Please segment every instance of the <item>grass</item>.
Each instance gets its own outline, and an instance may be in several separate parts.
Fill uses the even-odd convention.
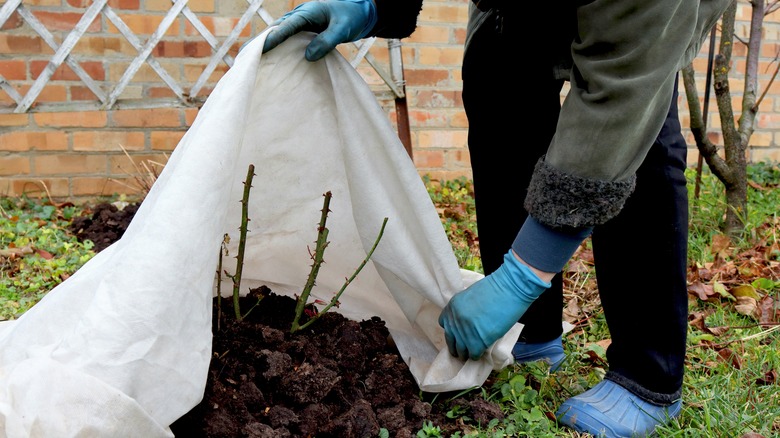
[[[754,433],[767,438],[780,436],[780,328],[778,324],[780,296],[780,221],[777,214],[780,201],[780,166],[768,163],[757,163],[749,166],[749,211],[745,237],[731,242],[719,231],[724,218],[725,197],[721,183],[705,169],[702,175],[699,197],[694,197],[695,173],[691,168],[687,173],[690,195],[689,250],[689,284],[703,287],[705,300],[692,294],[688,303],[691,318],[683,393],[683,412],[670,424],[657,430],[659,437],[742,437]],[[484,437],[524,436],[539,437],[576,437],[585,436],[558,426],[553,413],[564,400],[593,386],[601,380],[606,371],[605,342],[610,336],[599,301],[589,246],[587,241],[568,265],[564,280],[564,299],[576,303],[580,313],[576,328],[563,339],[567,358],[559,371],[551,375],[542,363],[514,365],[492,375],[479,390],[485,398],[499,402],[507,418],[474,428],[469,436]],[[462,266],[482,266],[478,259],[478,238],[473,246],[464,236],[477,235],[472,223],[463,223],[452,218],[462,217],[474,221],[471,181],[459,180],[436,184],[426,179],[433,200],[438,205],[443,224]],[[762,306],[763,310],[759,316],[755,310]],[[640,267],[637,281],[642,281]]]
[[[741,437],[753,432],[767,438],[780,435],[780,326],[778,322],[780,295],[780,220],[777,213],[780,202],[780,167],[767,163],[750,165],[749,212],[745,237],[731,242],[720,233],[725,201],[720,183],[705,168],[699,198],[693,198],[694,171],[687,172],[691,191],[689,234],[689,332],[682,416],[657,431],[659,437]],[[545,437],[578,437],[582,435],[558,426],[552,414],[565,399],[584,391],[600,381],[606,371],[605,346],[610,336],[600,305],[589,246],[586,242],[568,265],[564,282],[564,296],[572,311],[564,314],[577,326],[565,337],[564,347],[568,355],[560,370],[552,375],[542,363],[514,365],[492,374],[482,387],[470,389],[487,400],[498,402],[506,418],[476,425],[463,408],[453,404],[449,414],[470,428],[460,436],[491,437],[518,436]],[[75,272],[94,255],[90,242],[80,243],[67,231],[68,224],[83,210],[72,204],[58,205],[24,198],[0,200],[0,320],[16,319],[59,283]],[[462,178],[449,181],[433,181],[427,176],[424,180],[461,267],[482,273],[475,219],[472,181]],[[418,437],[439,436],[434,425],[426,425],[416,432]],[[435,403],[449,403],[442,394]],[[642,270],[638,268],[637,281],[642,281]]]

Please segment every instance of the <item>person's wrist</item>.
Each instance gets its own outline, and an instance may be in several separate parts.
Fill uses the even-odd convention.
[[[568,228],[554,228],[537,221],[533,216],[528,216],[517,235],[511,247],[524,263],[542,272],[561,272],[568,261],[583,241],[592,231],[592,227]]]
[[[555,275],[555,273],[542,271],[534,267],[526,262],[512,249],[512,254],[518,262],[526,266],[541,280],[546,283],[550,283]]]

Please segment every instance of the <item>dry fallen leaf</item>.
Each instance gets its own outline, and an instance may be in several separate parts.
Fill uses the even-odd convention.
[[[774,307],[774,301],[771,296],[767,295],[760,300],[758,306],[758,318],[760,323],[765,324],[776,322],[777,316]]]
[[[767,385],[772,385],[778,383],[778,375],[777,371],[773,369],[768,371],[761,377],[756,380],[756,384],[764,386]]]
[[[712,237],[711,244],[711,253],[717,257],[717,258],[724,259],[729,255],[728,250],[729,246],[731,245],[731,241],[729,237],[723,234],[717,234]]]
[[[571,323],[575,323],[579,319],[582,314],[581,308],[578,303],[578,299],[576,297],[569,300],[567,304],[563,311],[564,321]]]
[[[739,313],[743,315],[749,316],[758,317],[758,310],[757,301],[751,297],[742,296],[737,298],[737,303],[735,306],[735,310]]]
[[[40,249],[36,249],[35,251],[38,255],[47,260],[49,260],[53,258],[54,256],[50,253],[47,251]]]
[[[715,295],[713,289],[711,285],[704,284],[700,282],[695,282],[688,287],[688,292],[696,296],[703,301],[707,301],[711,295]]]
[[[717,326],[715,327],[707,327],[707,331],[712,334],[718,336],[722,335],[730,330],[730,327],[724,326]]]
[[[748,297],[752,298],[756,301],[760,299],[760,295],[758,293],[752,285],[740,285],[731,289],[730,292],[733,296],[738,298],[741,297]]]
[[[736,369],[741,369],[742,365],[741,364],[741,360],[731,349],[727,348],[723,348],[717,351],[719,359],[724,362],[732,365]]]

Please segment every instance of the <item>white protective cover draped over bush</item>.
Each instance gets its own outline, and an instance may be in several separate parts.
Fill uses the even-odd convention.
[[[254,163],[255,175],[249,203],[249,228],[242,291],[265,284],[277,293],[300,294],[312,264],[308,250],[314,246],[325,191],[332,191],[329,244],[313,295],[327,302],[366,256],[387,216],[388,224],[374,256],[342,296],[339,312],[356,321],[378,316],[385,320],[401,353],[422,390],[433,392],[457,390],[482,384],[492,370],[511,364],[511,348],[522,326],[516,325],[482,360],[462,362],[450,356],[437,321],[440,310],[452,295],[480,276],[460,270],[432,202],[414,166],[370,89],[344,58],[335,51],[319,62],[307,62],[302,53],[312,34],[299,35],[260,57],[266,32],[246,46],[206,102],[195,121],[177,147],[121,240],[97,255],[18,320],[0,325],[0,434],[9,437],[144,437],[171,436],[169,425],[201,401],[211,354],[211,313],[220,243],[225,233],[231,236],[230,256],[223,259],[224,268],[234,273],[242,193],[248,166]],[[233,293],[230,281],[224,281],[222,295]]]

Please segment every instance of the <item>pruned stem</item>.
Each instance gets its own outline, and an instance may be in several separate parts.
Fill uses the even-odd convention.
[[[250,163],[244,185],[243,196],[241,201],[242,205],[242,214],[241,225],[239,229],[240,235],[237,257],[236,272],[232,277],[233,283],[233,300],[235,315],[237,320],[241,322],[242,318],[239,301],[240,295],[240,286],[241,280],[248,227],[249,218],[248,213],[249,195],[254,174],[254,165]]]
[[[327,238],[329,230],[325,227],[329,211],[329,206],[333,194],[329,191],[324,194],[324,201],[320,221],[318,227],[318,236],[314,253],[312,256],[313,262],[310,272],[303,290],[297,300],[294,318],[291,327],[291,334],[302,328],[299,324],[299,322],[312,290],[316,283],[316,279],[320,268],[323,262],[324,252],[328,244]]]
[[[345,280],[345,282],[341,288],[326,306],[304,324],[300,325],[296,330],[303,329],[307,327],[334,306],[338,306],[340,297],[346,289],[357,276],[370,259],[383,235],[388,219],[389,218],[385,217],[382,224],[380,231],[372,247],[364,259],[352,275],[352,276]],[[298,304],[300,307],[300,302]],[[295,330],[290,330],[294,332]]]
[[[217,272],[216,271],[217,277],[216,287],[217,297],[217,331],[221,330],[222,307],[221,305],[222,301],[221,292],[221,283],[222,279],[221,275],[223,270],[223,255],[227,255],[227,245],[229,241],[229,236],[227,233],[223,235],[223,240],[220,244],[218,263]]]

